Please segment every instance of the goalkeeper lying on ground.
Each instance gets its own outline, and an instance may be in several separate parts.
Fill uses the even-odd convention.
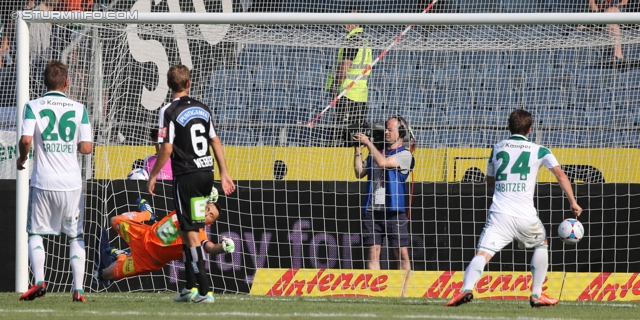
[[[170,260],[183,260],[183,244],[178,232],[179,226],[175,210],[159,221],[150,226],[143,222],[154,220],[154,214],[150,205],[143,199],[138,199],[138,211],[124,213],[111,218],[111,225],[121,238],[127,242],[130,248],[130,252],[104,246],[100,250],[102,260],[97,262],[98,268],[96,276],[99,280],[107,281],[120,279],[148,273],[153,271],[162,269]],[[233,252],[235,248],[233,240],[223,237],[221,243],[215,244],[208,240],[206,232],[200,228],[200,236],[201,246],[204,251],[213,255]],[[219,217],[220,209],[217,203],[217,191],[214,191],[206,207],[205,218],[205,225],[210,226]]]

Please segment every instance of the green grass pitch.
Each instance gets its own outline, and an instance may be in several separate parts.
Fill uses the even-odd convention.
[[[430,299],[386,298],[267,297],[244,295],[215,295],[216,302],[212,304],[173,303],[173,293],[86,293],[87,303],[72,303],[71,293],[49,293],[44,297],[31,301],[18,301],[18,293],[0,293],[0,318],[17,319],[51,318],[68,319],[87,319],[100,318],[123,319],[199,319],[282,319],[478,319],[640,319],[640,304],[635,302],[569,302],[561,301],[558,306],[542,308],[530,308],[528,301],[475,300],[471,303],[457,307],[445,307],[446,300]]]

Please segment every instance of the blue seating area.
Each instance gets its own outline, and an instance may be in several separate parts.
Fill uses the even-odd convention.
[[[536,141],[551,147],[586,146],[636,146],[640,143],[630,139],[638,136],[640,101],[640,69],[603,67],[603,62],[607,61],[610,47],[598,47],[559,49],[477,51],[391,51],[373,69],[369,79],[369,97],[366,121],[380,121],[394,114],[403,114],[423,139],[418,139],[421,147],[450,146],[490,146],[500,137],[509,113],[514,109],[523,108],[531,111],[539,135]],[[327,107],[334,97],[324,90],[327,75],[332,72],[338,48],[286,47],[275,45],[246,45],[238,55],[237,70],[216,70],[211,76],[209,88],[205,93],[205,102],[213,108],[218,124],[231,128],[238,128],[236,133],[255,138],[242,140],[244,144],[269,145],[319,145],[332,121],[332,108],[323,115],[314,129],[303,126]],[[457,30],[444,29],[427,35],[442,38]],[[635,48],[640,57],[640,47],[626,46],[622,49],[632,55]],[[543,11],[554,2],[549,0],[536,7]],[[502,0],[501,5],[517,5],[520,3]],[[488,29],[478,28],[477,33],[495,32]],[[230,132],[228,143],[238,140]],[[532,27],[529,33],[546,32]],[[567,31],[567,37],[581,36]],[[603,134],[607,130],[616,134]]]
[[[502,138],[507,116],[513,109],[524,108],[533,112],[539,142],[549,146],[564,147],[570,142],[580,146],[636,146],[640,144],[640,69],[602,67],[602,63],[610,58],[612,51],[609,45],[581,47],[572,40],[594,36],[601,43],[608,41],[608,31],[587,26],[582,32],[575,26],[416,26],[374,67],[370,76],[366,121],[380,121],[394,114],[402,114],[416,130],[420,147],[487,146]],[[281,45],[277,42],[285,32],[307,27],[278,26],[270,31],[253,25],[228,34],[220,45],[201,47],[198,34],[189,34],[196,86],[192,93],[210,106],[224,142],[233,145],[320,145],[333,123],[333,108],[325,112],[313,128],[303,125],[324,110],[335,96],[324,90],[327,76],[335,72],[339,42],[334,41],[344,37],[339,26],[321,26],[321,32],[308,39],[306,32],[290,32],[287,39],[300,39],[299,43]],[[266,11],[295,12],[341,12],[354,7],[358,12],[401,13],[419,13],[432,1],[406,0],[331,0],[321,1],[276,0],[272,1],[234,3],[234,9],[256,12],[259,6]],[[431,13],[583,12],[588,10],[588,0],[461,0],[436,3]],[[126,108],[138,108],[128,99],[138,99],[139,93],[127,88],[153,90],[158,75],[152,63],[138,63],[130,59],[118,79],[124,79],[122,91],[105,91],[105,99],[118,99],[117,95],[127,95]],[[364,26],[365,33],[379,41],[374,41],[374,58],[383,51],[381,43],[390,43],[406,26]],[[16,100],[13,94],[4,94],[9,99],[0,99],[0,124],[14,125]],[[8,68],[0,69],[0,82],[6,92],[15,92],[15,70]],[[556,42],[544,43],[544,48],[538,49],[526,43],[509,44],[509,39],[525,42],[530,35],[537,35],[539,39],[567,40],[555,47]],[[640,60],[640,44],[624,44],[625,60]],[[171,63],[186,60],[182,49],[169,44],[167,53]],[[97,86],[88,84],[81,89],[90,92]],[[109,68],[104,68],[105,78],[111,77]],[[635,27],[623,25],[623,33]],[[405,43],[416,48],[412,51],[407,50]],[[634,41],[634,37],[625,37],[624,42]],[[451,39],[459,41],[448,46]]]

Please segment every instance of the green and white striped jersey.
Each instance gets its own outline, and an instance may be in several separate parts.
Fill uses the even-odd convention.
[[[495,178],[495,187],[492,204],[489,211],[506,214],[516,217],[528,219],[537,218],[537,211],[533,204],[533,200],[539,168],[544,165],[549,169],[559,165],[558,161],[548,148],[536,144],[528,140],[526,136],[516,134],[494,145],[488,162],[487,175]]]
[[[33,136],[32,144],[34,149],[34,165],[30,185],[44,190],[61,191],[77,190],[82,188],[81,174],[77,156],[78,143],[83,141],[92,142],[92,131],[88,119],[86,108],[82,104],[67,98],[63,92],[52,91],[46,93],[43,97],[30,101],[26,104],[23,117],[22,136]]]

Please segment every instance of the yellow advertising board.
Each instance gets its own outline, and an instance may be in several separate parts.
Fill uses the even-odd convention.
[[[292,268],[290,269],[258,269],[254,278],[250,293],[254,295],[279,296],[308,296],[375,297],[402,297],[407,272],[398,270],[357,270],[323,269],[304,269]]]
[[[514,271],[512,272],[484,272],[478,281],[474,290],[474,299],[526,300],[531,294],[531,272],[524,272]],[[462,289],[464,272],[462,271],[412,271],[407,284],[406,297],[414,297],[450,299]],[[549,272],[543,284],[543,292],[552,297],[559,297],[562,290],[562,278],[565,274],[561,272]]]
[[[639,273],[613,273],[603,272],[601,273],[567,273],[565,277],[565,283],[563,289],[563,296],[567,296],[565,300],[592,301],[640,301],[640,278]]]
[[[422,271],[338,269],[257,269],[250,292],[253,295],[280,296],[385,297],[435,298],[442,299],[450,299],[462,289],[464,271]],[[550,296],[566,301],[640,301],[640,278],[638,273],[580,273],[548,272],[543,284],[543,292]],[[484,272],[473,290],[475,299],[519,300],[527,300],[531,294],[531,272],[515,272]]]
[[[241,146],[224,146],[225,154],[229,171],[234,180],[275,180],[274,165],[277,161],[287,167],[282,180],[326,181],[357,181],[353,172],[353,150],[348,148],[290,147],[258,146],[245,147]],[[419,148],[414,153],[416,164],[412,176],[412,181],[459,182],[467,170],[474,167],[485,173],[491,148]],[[640,149],[628,148],[556,148],[551,150],[562,165],[586,165],[591,166],[601,172],[606,183],[640,183]],[[151,146],[96,146],[94,157],[95,166],[94,179],[124,179],[132,168],[132,164],[137,159],[141,160],[154,152]],[[555,182],[555,177],[547,170],[540,170],[538,182]]]

